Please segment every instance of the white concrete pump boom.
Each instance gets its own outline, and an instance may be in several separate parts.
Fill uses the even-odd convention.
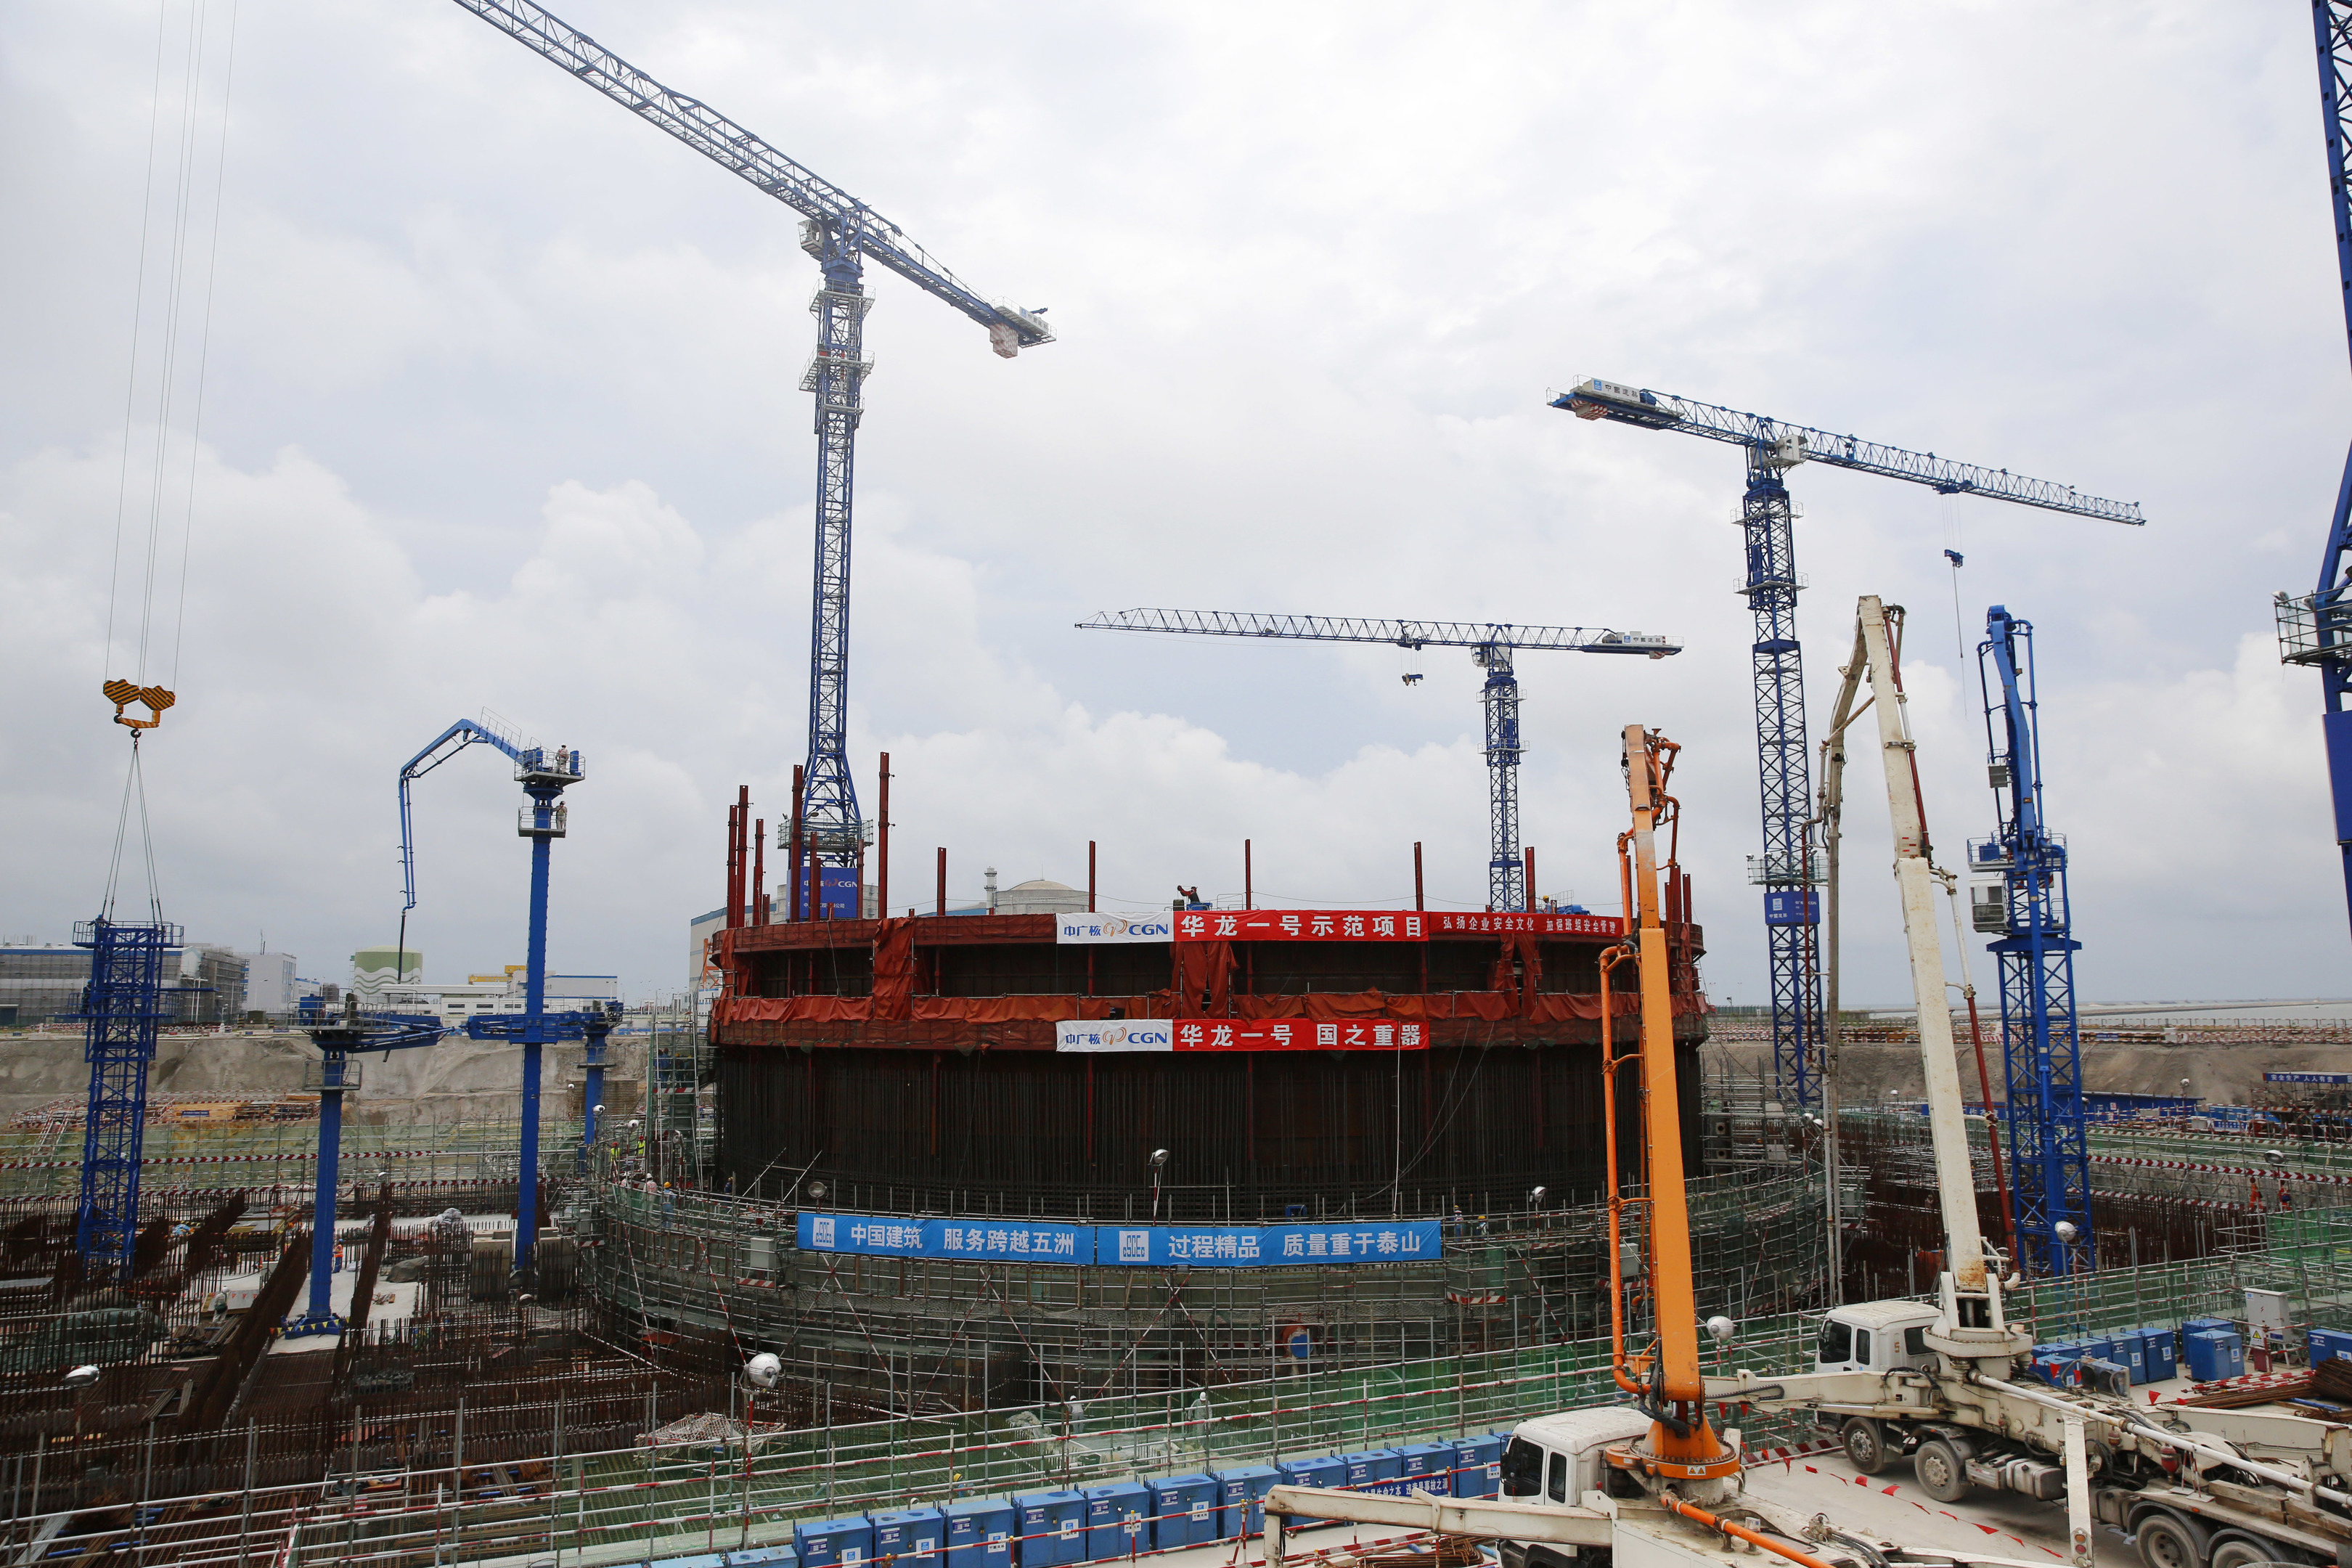
[[[1900,617],[1872,595],[1858,603],[1855,639],[1832,722],[1833,735],[1860,715],[1853,700],[1866,678],[1876,715],[1895,848],[1894,868],[1900,897],[1919,1025],[1921,1057],[1948,1271],[1940,1284],[1942,1315],[1927,1341],[1949,1356],[1978,1363],[1989,1375],[2006,1376],[2010,1361],[2028,1352],[2030,1338],[2004,1322],[1997,1273],[1990,1268],[1978,1215],[1956,1047],[1951,1028],[1936,899],[1938,890],[1892,622]],[[1843,751],[1835,749],[1832,767],[1843,767]]]

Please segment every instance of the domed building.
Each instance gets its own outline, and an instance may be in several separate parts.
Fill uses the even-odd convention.
[[[1082,891],[1052,879],[1035,879],[1001,890],[996,896],[994,912],[1000,915],[1052,914],[1086,911],[1087,898]]]

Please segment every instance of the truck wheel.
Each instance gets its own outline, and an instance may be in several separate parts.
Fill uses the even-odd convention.
[[[1844,1452],[1856,1469],[1864,1475],[1876,1475],[1885,1469],[1888,1458],[1884,1435],[1877,1422],[1869,1418],[1857,1417],[1847,1420],[1842,1431],[1841,1438]]]
[[[1915,1470],[1919,1484],[1933,1499],[1948,1503],[1962,1500],[1969,1493],[1970,1485],[1966,1474],[1964,1458],[1954,1442],[1937,1436],[1922,1442],[1914,1454]],[[2178,1568],[2199,1568],[2194,1563],[2180,1564]]]
[[[2199,1531],[2168,1512],[2154,1512],[2143,1518],[2134,1531],[2136,1548],[2145,1568],[2204,1568],[2202,1544]]]
[[[2232,1532],[2217,1537],[2211,1543],[2206,1558],[2210,1568],[2250,1568],[2250,1565],[2292,1560],[2284,1551],[2253,1536]]]

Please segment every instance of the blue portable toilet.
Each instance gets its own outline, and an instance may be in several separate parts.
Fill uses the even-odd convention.
[[[1301,1460],[1281,1461],[1276,1467],[1282,1480],[1292,1485],[1329,1489],[1345,1488],[1348,1466],[1339,1458],[1326,1457]],[[1318,1518],[1292,1518],[1287,1522],[1287,1528],[1294,1531],[1317,1527],[1335,1521]]]
[[[1012,1500],[1016,1512],[1019,1568],[1064,1568],[1086,1561],[1084,1532],[1086,1500],[1076,1490],[1055,1489],[1013,1497]]]
[[[1504,1433],[1465,1437],[1453,1444],[1454,1496],[1465,1498],[1491,1498],[1499,1497],[1501,1458],[1508,1437]]]
[[[873,1552],[873,1531],[870,1521],[864,1515],[814,1523],[795,1524],[793,1542],[800,1568],[857,1568],[870,1562]]]
[[[1452,1445],[1444,1443],[1422,1443],[1403,1446],[1394,1450],[1400,1459],[1400,1496],[1416,1489],[1441,1497],[1452,1495],[1454,1453]]]
[[[1086,1561],[1105,1561],[1150,1549],[1148,1516],[1150,1505],[1150,1489],[1138,1482],[1122,1482],[1084,1489]]]
[[[1206,1544],[1217,1538],[1217,1484],[1206,1474],[1188,1474],[1153,1479],[1147,1483],[1150,1500],[1151,1530],[1149,1546],[1156,1550]]]
[[[874,1529],[873,1552],[876,1568],[895,1563],[900,1568],[940,1568],[945,1522],[940,1510],[933,1509],[878,1511],[869,1516]]]
[[[946,1568],[1013,1568],[1013,1542],[1019,1512],[1010,1502],[973,1500],[951,1504],[942,1510]]]
[[[2308,1332],[2308,1363],[2315,1371],[2326,1361],[2340,1358],[2352,1358],[2352,1333],[2340,1330],[2315,1328]]]
[[[734,1551],[725,1554],[726,1568],[796,1568],[797,1556],[790,1545],[778,1544]]]
[[[2235,1333],[2205,1331],[2187,1335],[2186,1346],[2189,1375],[2200,1383],[2222,1381],[2242,1375],[2243,1371],[2243,1344]]]
[[[1217,1487],[1219,1537],[1223,1538],[1257,1535],[1265,1527],[1262,1500],[1272,1487],[1282,1479],[1281,1474],[1271,1466],[1258,1465],[1219,1469],[1210,1473]]]

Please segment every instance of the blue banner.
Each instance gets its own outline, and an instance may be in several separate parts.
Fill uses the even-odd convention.
[[[1095,1261],[1095,1226],[1010,1219],[909,1219],[803,1212],[799,1215],[796,1241],[802,1250],[918,1258],[1008,1262],[1087,1264]]]
[[[1441,1226],[1435,1221],[1294,1224],[1266,1226],[1105,1226],[1007,1219],[917,1219],[803,1212],[798,1217],[796,1242],[801,1250],[950,1260],[1143,1267],[1256,1268],[1398,1263],[1434,1260],[1443,1254]]]
[[[1391,1263],[1433,1260],[1443,1253],[1439,1221],[1297,1224],[1270,1226],[1219,1226],[1098,1227],[1096,1260],[1105,1264],[1242,1268]]]

